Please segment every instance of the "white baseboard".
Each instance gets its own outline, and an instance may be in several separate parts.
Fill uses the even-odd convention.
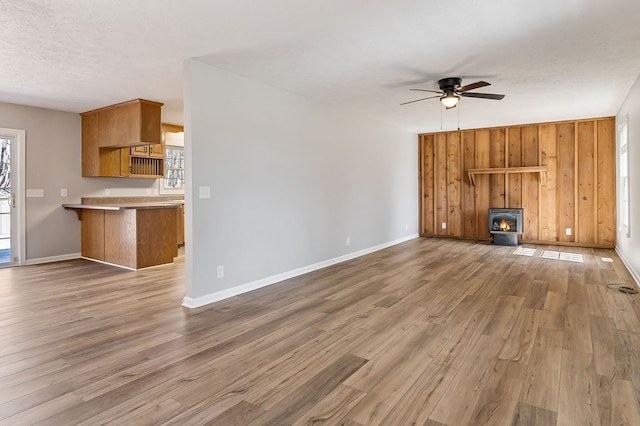
[[[69,254],[54,256],[40,258],[28,259],[26,260],[25,265],[33,265],[47,263],[62,261],[76,259],[81,258],[81,253],[72,253]]]
[[[631,264],[625,257],[622,253],[617,246],[616,246],[615,250],[618,255],[629,272],[634,280],[637,287],[640,289],[640,274],[636,271],[633,268]]]
[[[331,259],[286,272],[261,279],[195,298],[188,297],[184,297],[182,306],[189,308],[196,308],[257,289],[323,268],[368,254],[417,238],[419,234],[413,234],[406,237],[361,250]]]

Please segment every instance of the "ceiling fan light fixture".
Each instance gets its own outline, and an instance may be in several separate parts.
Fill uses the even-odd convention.
[[[447,92],[441,97],[440,98],[442,104],[448,109],[455,107],[460,99],[460,97],[456,95],[452,92]]]
[[[408,90],[424,92],[435,93],[434,95],[401,103],[400,105],[404,105],[435,98],[439,98],[441,102],[448,110],[456,107],[461,97],[465,97],[496,100],[501,100],[506,96],[502,94],[484,93],[473,92],[474,89],[490,86],[490,83],[483,81],[479,81],[461,86],[463,80],[458,77],[451,77],[438,80],[439,91],[428,89],[423,89],[413,88]]]

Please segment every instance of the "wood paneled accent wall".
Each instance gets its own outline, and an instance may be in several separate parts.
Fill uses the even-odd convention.
[[[420,234],[424,236],[443,236],[476,239],[490,239],[488,228],[488,208],[524,208],[524,232],[520,240],[524,242],[611,248],[615,246],[616,225],[615,200],[615,117],[604,118],[425,134],[419,136]],[[541,185],[538,173],[476,175],[473,187],[466,172],[470,169],[516,167],[522,166],[546,166],[546,185]],[[566,235],[566,228],[571,228],[571,235]]]

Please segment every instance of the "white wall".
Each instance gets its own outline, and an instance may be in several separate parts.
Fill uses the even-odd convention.
[[[185,63],[185,138],[188,180],[185,195],[187,210],[187,280],[185,304],[198,305],[197,299],[211,301],[230,289],[417,234],[417,135],[347,111],[336,109],[303,97],[215,68],[194,59]],[[199,186],[211,186],[211,199],[198,199]],[[216,265],[224,265],[225,277],[216,279]],[[345,245],[347,236],[352,244]]]
[[[26,130],[26,180],[21,187],[31,189],[44,189],[45,198],[26,198],[26,260],[42,260],[80,254],[80,222],[74,212],[64,210],[60,204],[79,202],[82,196],[105,196],[104,189],[109,188],[112,196],[136,195],[147,195],[147,188],[157,192],[156,179],[81,178],[81,118],[78,114],[4,103],[0,103],[0,127]],[[61,188],[68,188],[68,197],[60,197]]]
[[[629,184],[630,190],[630,238],[618,228],[617,239],[617,250],[637,282],[640,286],[640,166],[640,119],[640,76],[636,81],[616,117],[617,124],[621,124],[628,115],[629,120],[628,125]],[[618,190],[617,199],[618,223],[621,223],[621,195]],[[619,143],[616,148],[617,158],[619,160]]]

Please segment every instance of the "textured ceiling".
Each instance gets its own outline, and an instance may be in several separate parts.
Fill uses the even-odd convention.
[[[465,128],[614,115],[640,72],[640,2],[631,0],[496,0],[474,1],[450,0],[269,0],[132,0],[0,0],[0,101],[79,112],[139,97],[164,102],[164,121],[182,123],[182,63],[190,57],[336,107],[355,111],[416,132]],[[477,91],[507,94],[503,101],[462,99],[459,107],[445,112],[436,99],[400,106],[402,102],[420,98],[408,88],[436,89],[439,77],[463,76],[463,85],[483,78],[493,85]]]

